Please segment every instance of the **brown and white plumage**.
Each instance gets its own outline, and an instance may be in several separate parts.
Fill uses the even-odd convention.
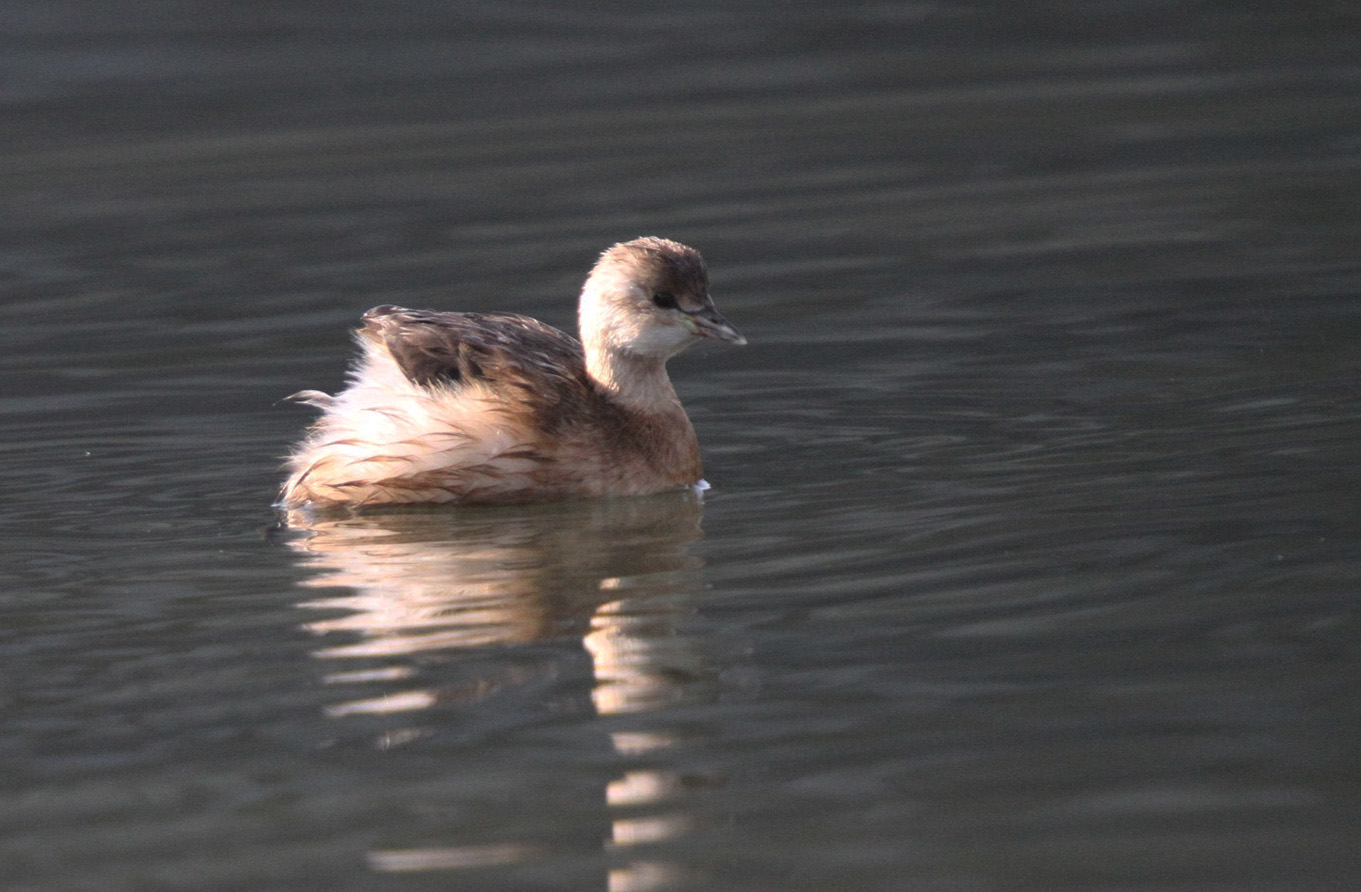
[[[655,493],[695,485],[703,476],[696,436],[665,371],[665,361],[703,336],[739,345],[746,342],[713,308],[704,261],[693,248],[651,236],[612,246],[601,255],[582,289],[578,312],[582,342],[531,318],[513,314],[452,313],[384,306],[367,311],[356,337],[362,351],[344,390],[334,396],[308,390],[294,397],[324,410],[291,457],[280,501],[289,508],[304,504],[499,503]]]

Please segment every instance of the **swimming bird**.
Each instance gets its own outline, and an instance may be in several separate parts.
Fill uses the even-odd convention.
[[[718,313],[710,296],[706,264],[697,250],[664,238],[644,237],[612,246],[601,254],[581,289],[578,311],[580,341],[535,319],[516,314],[440,312],[381,305],[365,313],[355,337],[361,352],[341,393],[304,391],[291,397],[323,411],[286,463],[290,472],[279,501],[289,509],[307,504],[356,506],[431,503],[512,503],[655,493],[692,487],[703,480],[698,440],[664,367],[667,360],[703,337],[740,346],[746,339]]]

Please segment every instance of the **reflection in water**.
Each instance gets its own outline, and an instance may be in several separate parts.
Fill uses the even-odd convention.
[[[377,744],[385,749],[419,740],[432,730],[421,725],[422,714],[439,704],[480,701],[494,692],[531,681],[530,669],[503,668],[480,672],[458,685],[420,686],[416,660],[492,645],[515,645],[568,636],[581,637],[593,670],[592,702],[598,715],[640,715],[711,697],[713,671],[696,639],[680,630],[700,581],[700,561],[684,552],[685,544],[701,536],[699,497],[688,494],[502,509],[415,511],[324,517],[292,512],[289,525],[307,535],[291,542],[308,566],[321,572],[305,584],[317,588],[347,587],[351,593],[308,600],[299,606],[329,614],[305,625],[327,641],[314,654],[338,665],[324,677],[329,684],[395,687],[379,696],[352,697],[331,705],[327,715],[338,720],[361,715],[403,716],[407,726],[386,731]],[[638,723],[612,731],[610,742],[629,767],[602,790],[612,829],[605,851],[620,864],[608,872],[609,892],[664,889],[682,877],[678,864],[631,857],[630,850],[683,836],[694,824],[675,804],[694,785],[661,758],[678,740]],[[558,854],[536,841],[513,841],[372,851],[368,863],[380,872],[447,870],[520,864]]]
[[[604,604],[596,611],[584,643],[592,657],[596,683],[591,696],[600,715],[649,712],[695,699],[706,687],[697,683],[711,674],[693,640],[677,633],[674,622],[685,612],[684,595],[669,594],[653,598],[629,597]],[[612,810],[634,810],[675,799],[685,791],[685,778],[677,771],[659,768],[632,770],[607,785],[606,802]],[[617,817],[612,820],[612,846],[620,850],[680,837],[692,828],[691,820],[681,812],[633,817]],[[610,872],[609,892],[664,889],[683,878],[676,866],[659,861],[630,861],[627,866]],[[643,757],[675,745],[678,741],[664,734],[615,732],[612,736],[616,750],[629,757]],[[616,579],[612,589],[625,583]]]

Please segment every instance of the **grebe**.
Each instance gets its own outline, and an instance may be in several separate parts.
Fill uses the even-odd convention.
[[[667,374],[664,362],[702,337],[736,345],[747,342],[714,308],[704,261],[698,251],[669,239],[646,237],[614,245],[602,253],[582,288],[579,305],[580,341],[534,319],[516,314],[443,312],[382,306],[367,311],[355,336],[362,353],[348,375],[348,386],[335,396],[307,390],[291,398],[321,408],[322,414],[286,462],[291,474],[281,491],[282,506],[444,503],[508,503],[649,494],[699,485],[703,472],[696,435]]]

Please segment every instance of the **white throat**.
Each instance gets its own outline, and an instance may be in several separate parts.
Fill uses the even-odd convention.
[[[603,388],[623,403],[639,407],[670,407],[678,401],[665,369],[665,361],[694,342],[695,336],[680,325],[667,324],[650,315],[634,309],[650,300],[639,285],[609,271],[597,271],[584,285],[579,308],[579,327],[588,372]]]

